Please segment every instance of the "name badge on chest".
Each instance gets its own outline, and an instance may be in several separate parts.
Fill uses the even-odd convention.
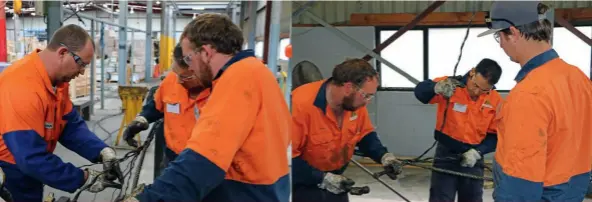
[[[171,104],[167,103],[166,110],[167,112],[175,114],[180,114],[180,104],[176,103],[175,104]]]
[[[458,112],[465,113],[467,109],[467,105],[458,103],[454,103],[453,110]]]

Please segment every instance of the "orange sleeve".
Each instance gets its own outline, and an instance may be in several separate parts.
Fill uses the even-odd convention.
[[[43,134],[44,121],[45,117],[42,101],[36,92],[33,92],[29,90],[24,90],[21,88],[6,88],[0,97],[0,112],[4,118],[0,126],[0,134],[4,134],[15,131],[26,130],[33,130],[39,134]]]
[[[308,119],[306,114],[297,103],[293,103],[292,108],[292,135],[291,139],[292,143],[291,142],[292,152],[292,158],[295,158],[301,155],[301,150],[306,141],[308,134],[307,135],[308,127]]]
[[[506,174],[533,182],[542,182],[545,176],[545,171],[547,148],[547,131],[552,118],[551,109],[538,94],[538,96],[531,93],[521,92],[514,92],[516,93],[508,96],[508,100],[503,107],[502,117],[499,129],[498,145],[502,145],[499,149],[502,153],[509,154],[500,163],[507,166],[511,166],[514,169],[508,169]]]
[[[256,84],[257,80],[252,78],[250,74],[236,66],[239,70],[225,72],[218,82],[209,99],[193,130],[191,137],[187,143],[187,147],[205,157],[210,161],[217,165],[222,170],[227,171],[236,152],[240,148],[254,126],[259,108],[266,106],[261,106],[261,91]]]
[[[494,106],[496,109],[496,114],[489,124],[487,132],[490,133],[496,134],[497,133],[498,121],[496,118],[498,113],[500,113],[501,112],[502,100],[501,96],[498,93],[497,98],[498,96],[497,102]]]

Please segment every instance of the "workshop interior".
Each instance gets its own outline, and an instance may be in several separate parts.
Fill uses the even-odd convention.
[[[203,1],[173,0],[154,1],[92,0],[34,1],[16,0],[0,2],[0,48],[0,73],[33,51],[45,49],[51,36],[62,26],[73,24],[84,28],[92,38],[96,48],[92,61],[81,75],[69,81],[69,95],[74,107],[85,121],[89,129],[108,145],[116,149],[126,181],[120,189],[109,188],[97,193],[79,191],[74,194],[48,186],[43,187],[44,202],[92,201],[117,201],[143,184],[150,184],[163,173],[167,166],[164,130],[164,120],[157,121],[134,137],[143,146],[135,148],[128,145],[124,139],[125,130],[137,117],[167,75],[173,74],[174,49],[179,44],[185,27],[197,17],[206,13],[216,13],[226,15],[241,28],[244,40],[243,49],[254,49],[255,57],[268,67],[276,78],[287,105],[291,107],[292,91],[303,85],[330,78],[336,65],[353,58],[363,58],[377,70],[379,82],[377,92],[367,105],[368,115],[383,145],[402,162],[401,167],[403,171],[395,180],[385,176],[389,171],[357,149],[342,175],[354,181],[356,185],[349,190],[349,202],[428,201],[430,197],[431,174],[438,173],[481,181],[483,185],[483,201],[493,201],[494,179],[492,171],[495,151],[483,156],[483,175],[479,176],[433,166],[436,142],[434,135],[437,106],[423,104],[416,99],[414,89],[421,81],[446,76],[461,76],[468,72],[484,58],[495,60],[501,67],[503,72],[495,89],[504,99],[516,84],[515,77],[521,67],[507,56],[493,36],[476,37],[488,29],[486,19],[493,1]],[[563,60],[578,67],[589,79],[592,72],[592,1],[543,1],[551,8],[545,15],[553,25],[551,46]],[[79,166],[87,166],[89,161],[58,144],[54,153],[64,161]],[[10,201],[10,194],[4,185],[6,177],[0,170],[0,201]],[[292,150],[290,146],[286,152],[287,158],[291,160]],[[587,193],[592,197],[592,187]]]

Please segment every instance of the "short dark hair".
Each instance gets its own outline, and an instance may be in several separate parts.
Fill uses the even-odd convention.
[[[187,68],[188,68],[188,63],[187,65],[183,59],[184,58],[182,50],[180,43],[178,44],[177,44],[175,48],[173,53],[174,59],[178,66],[184,69]]]
[[[199,15],[186,26],[181,36],[181,39],[187,38],[195,48],[199,48],[203,45],[210,45],[219,52],[224,54],[233,55],[241,51],[244,41],[243,34],[240,28],[235,24],[232,21],[228,16],[222,14],[210,13],[205,13]]]
[[[521,36],[528,40],[544,41],[549,42],[552,38],[551,34],[553,29],[551,22],[547,19],[544,19],[537,21],[515,27],[519,30]],[[543,16],[549,9],[549,7],[542,3],[538,3],[538,13]],[[500,31],[506,34],[511,34],[510,29],[505,29]]]
[[[485,58],[480,61],[475,68],[476,73],[477,73],[481,75],[485,78],[486,78],[489,84],[493,85],[497,84],[500,78],[502,73],[502,69],[500,65],[495,61],[488,58]]]
[[[361,87],[364,83],[370,79],[374,78],[378,78],[378,74],[376,70],[372,66],[370,63],[363,59],[348,59],[343,62],[335,67],[332,73],[332,83],[340,86],[348,82],[352,82],[355,86]]]
[[[52,51],[56,51],[60,47],[64,45],[67,46],[68,50],[74,52],[78,52],[82,50],[89,40],[92,44],[94,50],[95,46],[94,42],[86,30],[79,26],[74,24],[70,24],[62,27],[57,30],[56,31],[51,38],[46,48]]]

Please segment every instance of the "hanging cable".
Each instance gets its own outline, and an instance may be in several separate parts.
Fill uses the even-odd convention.
[[[477,12],[473,12],[471,17],[468,23],[466,32],[460,47],[460,52],[455,65],[453,71],[452,77],[455,77],[457,73],[457,69],[462,57],[464,46],[468,38],[471,26],[474,18]],[[413,158],[413,162],[417,162],[426,161],[430,159],[420,159],[424,156],[430,151],[434,148],[437,143],[437,139],[432,145],[419,156],[414,159]],[[448,111],[450,103],[450,99],[446,99],[446,105],[443,116],[443,120],[441,125],[439,129],[439,131],[443,131],[447,118]]]

